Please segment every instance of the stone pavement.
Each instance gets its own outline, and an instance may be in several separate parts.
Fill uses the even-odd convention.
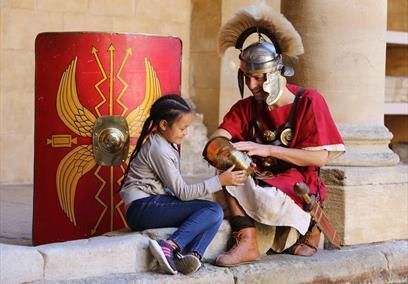
[[[162,238],[171,233],[175,228],[152,230],[136,233],[123,230],[84,240],[80,240],[30,247],[31,228],[32,186],[1,186],[0,191],[0,272],[0,283],[119,283],[321,283],[408,283],[408,240],[402,240],[374,244],[345,247],[340,250],[319,250],[315,256],[309,258],[297,257],[290,255],[266,255],[258,262],[231,268],[222,268],[211,265],[211,261],[223,250],[230,230],[228,223],[224,222],[219,232],[207,251],[205,257],[208,261],[199,272],[190,276],[178,275],[174,276],[164,275],[157,272],[157,264],[147,250],[149,238]]]
[[[23,245],[31,245],[32,227],[32,215],[33,193],[33,185],[29,184],[30,185],[0,185],[0,243]]]

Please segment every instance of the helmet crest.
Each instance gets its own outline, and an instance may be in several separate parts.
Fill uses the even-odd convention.
[[[253,33],[258,33],[260,39],[265,39],[261,36],[263,35],[267,36],[276,49],[277,53],[286,55],[290,57],[295,57],[304,53],[302,41],[300,36],[291,23],[281,14],[276,12],[270,7],[263,3],[259,4],[255,4],[239,10],[232,18],[221,27],[218,37],[218,50],[221,55],[224,53],[227,48],[233,46],[241,50],[246,39]]]

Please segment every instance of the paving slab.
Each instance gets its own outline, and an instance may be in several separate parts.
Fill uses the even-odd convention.
[[[237,284],[242,283],[391,283],[408,280],[408,241],[396,241],[394,242],[375,245],[366,245],[341,248],[341,250],[320,250],[312,257],[299,257],[291,255],[271,255],[264,257],[260,261],[248,265],[231,268],[231,273],[233,274]]]
[[[114,274],[103,277],[98,277],[66,281],[37,281],[32,283],[41,284],[108,284],[112,283],[119,284],[124,284],[126,283],[133,284],[188,284],[192,283],[199,284],[217,283],[228,284],[234,284],[234,280],[233,276],[229,270],[225,268],[220,268],[209,265],[204,265],[199,271],[191,275],[185,275],[181,274],[173,275],[168,275],[151,272],[141,273]]]
[[[42,255],[33,247],[18,246],[14,245],[0,244],[0,283],[4,284],[9,283],[18,283],[29,282],[43,279],[43,269],[44,263]]]
[[[32,216],[33,200],[33,184],[25,185],[0,185],[0,243],[23,245],[27,246],[32,244],[32,222],[33,214]]]
[[[44,280],[72,279],[106,275],[110,273],[126,273],[150,271],[153,260],[153,257],[149,254],[147,249],[149,239],[139,234],[133,234],[129,236],[122,236],[110,237],[104,236],[96,237],[85,240],[80,240],[44,245],[36,247],[39,252],[44,256]]]

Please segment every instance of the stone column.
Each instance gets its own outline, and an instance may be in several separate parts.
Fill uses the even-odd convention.
[[[293,80],[297,84],[314,88],[323,94],[345,142],[347,153],[329,164],[323,171],[323,176],[329,189],[326,204],[327,211],[345,245],[374,242],[408,237],[408,182],[407,167],[398,165],[399,157],[389,149],[388,144],[393,135],[384,127],[384,98],[387,0],[374,1],[366,0],[335,0],[323,2],[318,0],[281,0],[281,11],[293,24],[302,36],[306,52],[294,63],[296,75]]]

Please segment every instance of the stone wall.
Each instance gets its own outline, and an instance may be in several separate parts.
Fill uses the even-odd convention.
[[[220,65],[221,59],[218,55],[217,50],[217,33],[220,25],[221,17],[221,5],[222,1],[216,0],[192,0],[191,30],[190,71],[190,96],[194,101],[197,106],[197,111],[204,114],[204,122],[208,129],[210,134],[217,128],[218,124],[219,97],[220,79]]]
[[[183,40],[182,75],[182,95],[189,96],[188,80],[190,55],[190,30],[191,0],[169,0],[164,2],[160,0],[27,0],[1,0],[0,5],[1,11],[0,22],[0,184],[33,183],[34,121],[34,41],[37,34],[42,32],[65,31],[131,32],[178,36]]]

